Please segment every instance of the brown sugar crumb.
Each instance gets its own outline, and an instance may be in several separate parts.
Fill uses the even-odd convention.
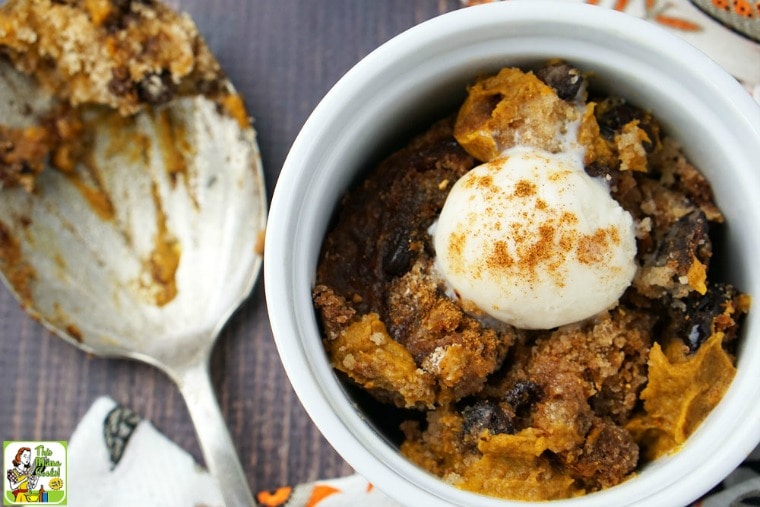
[[[327,342],[327,347],[331,354],[333,365],[336,369],[343,372],[370,391],[382,398],[386,397],[401,406],[408,407],[429,407],[433,405],[434,395],[432,378],[418,367],[406,349],[391,338],[382,322],[378,319],[376,314],[367,314],[350,324],[333,340]]]
[[[64,2],[49,0],[9,0],[0,9],[0,50],[10,58],[16,68],[35,77],[39,83],[60,98],[75,106],[83,104],[102,104],[118,110],[123,114],[135,113],[144,106],[166,103],[175,96],[205,92],[213,93],[220,89],[223,77],[218,64],[199,35],[196,27],[188,16],[179,14],[158,1],[75,0]]]
[[[601,135],[601,129],[598,123],[596,115],[596,103],[591,101],[587,103],[578,130],[578,140],[581,145],[585,147],[584,164],[588,167],[604,167],[609,171],[616,166],[617,162],[614,150],[614,144]]]
[[[375,313],[371,313],[357,317],[355,312],[346,306],[346,301],[327,287],[320,286],[315,289],[315,300],[325,313],[331,317],[328,335],[325,341],[325,347],[329,352],[333,366],[379,398],[386,400],[401,407],[432,406],[435,396],[433,379],[430,375],[418,367],[409,351],[392,339],[385,326]]]
[[[386,320],[394,338],[411,353],[417,364],[434,378],[438,386],[437,404],[445,404],[475,393],[481,390],[489,374],[501,364],[511,343],[517,338],[513,329],[495,330],[489,329],[462,309],[457,303],[441,295],[430,260],[421,260],[405,275],[393,281],[388,288],[388,313]]]
[[[650,159],[653,170],[659,173],[662,184],[681,192],[701,210],[710,222],[723,223],[723,216],[715,204],[709,182],[686,158],[680,148],[679,144],[671,138],[664,138],[662,142],[662,149],[652,153]]]
[[[638,120],[634,120],[624,125],[621,132],[616,135],[614,139],[618,149],[620,161],[620,170],[624,171],[629,170],[644,172],[648,171],[647,154],[643,144],[651,142],[645,131],[638,126]]]
[[[580,482],[587,480],[592,482],[594,489],[598,487],[605,488],[613,486],[619,483],[621,478],[625,477],[637,466],[639,457],[639,450],[637,445],[626,430],[608,421],[596,419],[585,439],[582,451],[576,462],[571,465],[572,474],[579,478]]]

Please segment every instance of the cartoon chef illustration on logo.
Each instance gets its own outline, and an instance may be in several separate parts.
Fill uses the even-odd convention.
[[[12,462],[13,468],[8,470],[7,476],[13,496],[15,502],[21,503],[38,501],[38,494],[33,492],[37,484],[39,477],[34,474],[34,468],[32,464],[32,453],[30,447],[20,447],[17,452]]]

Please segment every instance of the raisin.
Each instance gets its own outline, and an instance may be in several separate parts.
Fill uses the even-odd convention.
[[[589,176],[602,178],[608,183],[611,188],[615,188],[619,179],[620,172],[618,168],[607,165],[597,161],[595,161],[584,167],[585,171]]]
[[[634,110],[626,104],[624,100],[619,98],[607,98],[599,103],[594,111],[597,122],[600,128],[601,134],[608,139],[612,139],[616,133],[626,124],[634,119]]]
[[[674,266],[676,274],[680,276],[686,276],[695,256],[702,264],[707,264],[712,254],[711,240],[708,235],[708,224],[705,214],[699,209],[695,209],[679,219],[671,226],[663,239],[658,242],[654,265],[659,266]]]
[[[487,431],[492,434],[514,433],[515,429],[513,417],[502,408],[497,402],[490,400],[478,400],[474,404],[467,406],[462,410],[463,422],[463,431],[466,437],[476,439],[483,431]]]
[[[583,78],[579,70],[566,63],[561,62],[548,65],[539,69],[535,73],[536,77],[555,90],[560,99],[569,100],[575,98],[583,82]]]
[[[518,380],[505,394],[504,399],[512,408],[515,413],[527,410],[543,396],[542,388],[534,382],[527,380]]]
[[[694,352],[716,331],[724,332],[730,340],[736,333],[736,323],[732,315],[728,314],[727,310],[739,293],[732,285],[725,283],[715,283],[709,285],[706,294],[702,295],[695,292],[680,300],[683,304],[671,305],[669,314],[670,320],[666,327],[664,335],[669,338],[680,338],[688,347],[690,352]]]
[[[601,132],[602,136],[611,141],[617,133],[627,124],[633,121],[638,121],[638,126],[646,133],[649,140],[642,143],[645,150],[651,153],[660,143],[660,128],[652,115],[639,108],[627,103],[624,99],[618,98],[607,98],[599,103],[595,110],[595,116]]]
[[[386,274],[393,276],[400,276],[406,273],[410,268],[412,260],[412,254],[410,250],[410,239],[408,234],[404,231],[400,231],[394,237],[386,253],[383,258],[383,269]]]

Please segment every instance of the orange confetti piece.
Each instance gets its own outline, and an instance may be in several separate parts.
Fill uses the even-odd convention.
[[[263,491],[258,493],[256,498],[259,505],[265,507],[279,507],[285,504],[290,497],[293,489],[292,487],[282,487],[272,491]]]
[[[654,17],[655,21],[667,27],[689,32],[699,31],[703,28],[701,26],[693,22],[680,18],[663,15],[658,15]]]
[[[374,487],[372,483],[368,483],[367,486],[366,492],[369,493],[374,489]]]
[[[586,3],[592,5],[598,5],[599,1],[600,0],[587,0]]]
[[[628,1],[629,0],[617,0],[616,4],[615,2],[614,10],[623,11],[627,7]]]
[[[313,490],[311,495],[309,499],[305,505],[305,507],[314,507],[321,501],[327,497],[333,494],[341,492],[341,490],[335,488],[330,486],[324,485],[316,485]]]

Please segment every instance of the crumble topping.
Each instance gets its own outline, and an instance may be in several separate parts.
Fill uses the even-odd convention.
[[[60,98],[75,106],[86,104],[101,104],[117,110],[123,114],[133,114],[146,105],[164,104],[178,94],[197,93],[199,89],[210,92],[220,86],[222,74],[218,64],[203,41],[189,16],[177,13],[160,2],[151,0],[71,0],[65,1],[43,0],[11,0],[0,8],[0,51],[8,57],[19,70],[36,77],[40,84]]]

